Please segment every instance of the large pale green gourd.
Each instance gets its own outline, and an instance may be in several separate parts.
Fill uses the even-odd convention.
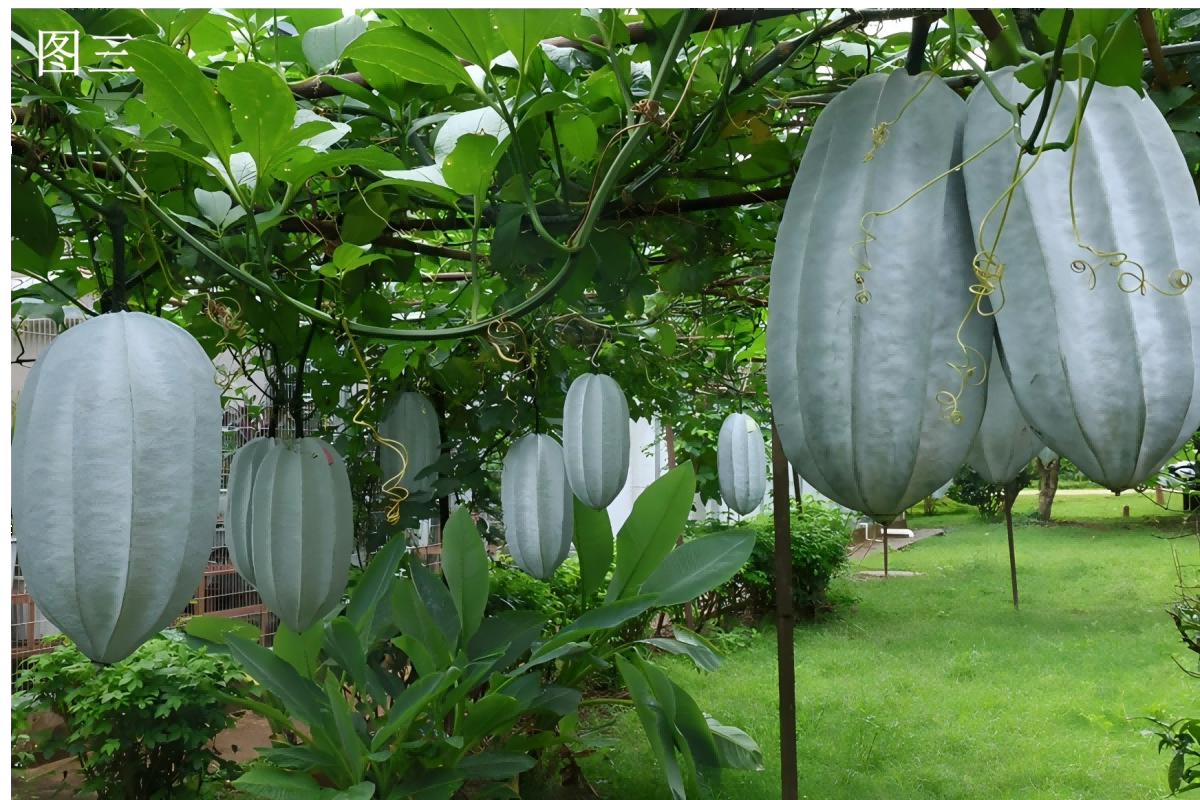
[[[430,492],[437,477],[435,473],[418,480],[417,475],[437,461],[440,455],[441,440],[437,413],[431,402],[420,393],[407,392],[400,395],[393,403],[378,431],[382,437],[398,442],[404,447],[407,463],[400,485],[411,494]],[[390,447],[381,444],[381,465],[386,481],[400,472],[401,466],[400,455]]]
[[[726,417],[719,432],[717,457],[720,494],[725,504],[737,513],[743,515],[750,513],[761,504],[766,492],[766,456],[762,431],[751,416],[741,413],[733,413]]]
[[[998,354],[994,351],[987,379],[987,401],[983,420],[967,457],[967,464],[986,481],[995,484],[1007,484],[1023,471],[1041,448],[1042,444],[1025,419],[1017,405],[1007,379],[1001,367]]]
[[[221,451],[221,404],[213,364],[195,338],[168,320],[141,313],[121,312],[98,316],[60,334],[32,367],[18,404],[12,448],[12,515],[22,570],[37,609],[95,663],[111,663],[123,659],[178,617],[199,585],[211,551],[219,504]]]
[[[353,517],[350,482],[343,460],[326,442],[312,437],[289,441],[272,440],[254,477],[251,505],[251,546],[256,587],[266,605],[293,631],[305,631],[336,607],[343,597],[353,548]]]
[[[1131,88],[1094,85],[1073,151],[1045,151],[1017,186],[1005,213],[984,217],[1010,184],[1019,149],[1011,134],[964,167],[973,228],[983,225],[982,250],[990,250],[1000,230],[993,261],[1003,265],[1003,304],[995,314],[1003,364],[1019,408],[1044,444],[1077,465],[1087,477],[1116,492],[1140,484],[1152,475],[1200,425],[1200,288],[1194,286],[1173,297],[1172,273],[1180,269],[1195,273],[1200,263],[1200,202],[1175,136],[1149,97],[1140,99]],[[987,91],[974,91],[970,100],[963,152],[973,154],[1003,135],[1013,121]],[[1065,141],[1077,111],[1078,83],[1056,82],[1055,114],[1048,127],[1048,141]],[[1000,92],[1015,103],[1029,94],[1007,68],[992,77]],[[1036,114],[1022,117],[1022,131],[1028,135]],[[1071,223],[1071,180],[1079,241]],[[1130,260],[1115,267],[1121,253]],[[1149,284],[1140,292],[1142,275]]]
[[[566,396],[563,421],[563,453],[568,481],[573,492],[584,504],[594,509],[605,509],[624,488],[628,475],[630,449],[629,412],[625,396],[617,382],[607,375],[583,374],[574,380]]]
[[[545,580],[562,564],[569,552],[573,536],[573,505],[564,467],[561,446],[547,434],[527,434],[514,443],[505,457],[501,477],[501,496],[505,535],[510,555],[519,568],[539,580]]]
[[[886,523],[947,482],[962,464],[982,418],[985,392],[978,382],[991,351],[992,322],[974,313],[955,337],[971,305],[973,250],[962,182],[958,172],[938,178],[960,162],[965,103],[930,72],[913,77],[898,71],[866,76],[838,95],[818,117],[787,202],[772,264],[767,339],[767,373],[776,426],[789,461],[809,484],[834,501]],[[957,394],[958,425],[948,419],[938,393]],[[949,364],[967,364],[962,344],[972,349],[973,374],[966,382]],[[871,301],[857,303],[856,271],[862,275]]]
[[[253,568],[251,526],[251,500],[255,472],[274,443],[274,439],[257,438],[248,442],[236,451],[230,463],[227,491],[227,508],[225,520],[226,543],[234,569],[252,586],[256,583]]]

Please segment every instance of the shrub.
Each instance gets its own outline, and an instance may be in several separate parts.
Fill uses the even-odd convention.
[[[30,689],[13,698],[14,714],[50,711],[64,719],[66,733],[53,735],[47,743],[47,754],[62,751],[78,759],[86,780],[83,790],[95,792],[101,800],[124,798],[143,800],[194,795],[215,763],[219,772],[233,767],[210,747],[215,736],[235,722],[215,692],[226,692],[243,673],[226,657],[190,647],[161,635],[147,642],[124,661],[99,668],[65,639],[51,652],[34,655],[15,680]]]
[[[952,499],[958,502],[975,507],[984,519],[994,519],[1002,513],[1004,507],[1005,485],[988,483],[969,466],[963,465],[946,494]],[[1032,478],[1028,467],[1015,479],[1018,484],[1017,488],[1023,488],[1029,484]]]
[[[832,580],[847,567],[852,517],[834,506],[806,496],[802,514],[791,516],[792,536],[791,540],[794,608],[800,618],[812,618],[820,611],[829,608],[827,591]],[[765,514],[739,523],[733,528],[749,528],[755,532],[756,542],[750,557],[742,569],[732,580],[699,601],[702,620],[725,618],[734,615],[758,619],[773,613],[775,608],[774,530],[771,516]]]
[[[509,610],[525,610],[536,611],[548,617],[552,627],[558,628],[567,624],[583,612],[579,566],[578,558],[571,556],[545,581],[540,581],[528,575],[517,567],[509,556],[502,555],[490,564],[490,594],[487,607],[487,614],[494,614]],[[589,599],[589,607],[599,604],[603,597],[603,592],[597,592],[595,596]]]

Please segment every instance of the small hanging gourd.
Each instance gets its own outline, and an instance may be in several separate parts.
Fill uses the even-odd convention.
[[[542,580],[549,578],[568,556],[573,536],[573,506],[571,493],[563,463],[562,447],[550,436],[545,434],[527,434],[514,443],[504,459],[501,480],[501,496],[505,535],[510,555],[518,567],[533,577]]]
[[[1039,452],[1037,457],[1044,465],[1048,465],[1052,461],[1058,457],[1054,451],[1047,447]]]
[[[992,321],[972,312],[973,249],[962,181],[958,171],[965,103],[935,75],[928,72],[913,76],[897,72],[864,76],[835,98],[818,117],[790,193],[780,225],[771,272],[767,342],[767,376],[776,427],[789,462],[822,494],[885,524],[947,482],[963,462],[982,417],[986,390],[979,383],[991,352]]]
[[[1094,481],[1116,492],[1144,483],[1200,426],[1200,287],[1182,288],[1200,263],[1200,200],[1174,134],[1149,96],[1140,99],[1132,88],[1088,83],[1089,98],[1072,148],[1020,157],[1010,114],[986,91],[971,92],[963,153],[985,152],[964,166],[973,229],[982,231],[977,246],[997,285],[992,295],[1003,360],[1017,404],[1040,439]],[[1076,118],[1080,86],[1076,81],[1057,81],[1052,115],[1037,143],[1066,141]],[[1015,103],[1029,95],[1011,68],[997,71],[991,80],[1002,95]],[[1022,116],[1022,134],[1028,136],[1038,114]],[[1008,195],[1018,161],[1025,174]]]
[[[304,631],[320,620],[341,602],[348,577],[353,541],[353,515],[350,483],[344,461],[328,444],[317,438],[310,437],[291,441],[275,440],[268,448],[253,478],[250,520],[254,584],[266,605],[293,631]]]
[[[1042,445],[1018,408],[1007,378],[1003,371],[997,349],[993,355],[987,379],[987,401],[983,421],[967,456],[967,464],[987,482],[995,484],[1008,484],[1026,469]]]
[[[628,475],[630,448],[629,411],[625,396],[617,382],[608,375],[582,374],[572,382],[565,400],[563,422],[563,455],[571,491],[588,507],[599,510],[609,506],[625,486]]]
[[[227,509],[224,524],[228,551],[235,570],[251,585],[255,584],[252,555],[251,520],[251,501],[254,476],[264,457],[275,443],[273,438],[260,437],[247,442],[234,453],[229,468],[227,492]]]
[[[33,365],[18,403],[12,447],[12,508],[14,532],[28,590],[40,612],[95,663],[120,662],[178,617],[199,585],[211,552],[219,505],[221,453],[221,402],[212,362],[192,335],[170,321],[144,313],[116,312],[95,317],[60,334]]]
[[[441,442],[438,414],[429,399],[416,392],[405,392],[395,400],[378,429],[381,437],[400,443],[403,447],[407,463],[402,465],[400,454],[387,445],[380,445],[381,463],[385,480],[389,480],[399,473],[403,465],[404,474],[399,486],[411,494],[431,492],[438,475],[431,474],[423,478],[416,478],[422,471],[437,461],[440,456]]]
[[[749,514],[762,503],[766,489],[766,455],[762,432],[752,417],[742,413],[733,413],[726,417],[719,432],[717,453],[719,486],[722,499],[732,510],[741,515]]]

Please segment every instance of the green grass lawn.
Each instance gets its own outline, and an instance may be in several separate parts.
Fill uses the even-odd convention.
[[[821,800],[880,798],[1071,798],[1132,800],[1165,797],[1166,757],[1157,755],[1154,741],[1141,735],[1140,715],[1180,716],[1200,711],[1200,682],[1183,674],[1171,657],[1188,658],[1164,609],[1175,593],[1174,546],[1186,564],[1200,560],[1194,539],[1157,539],[1152,532],[1179,520],[1140,497],[1062,496],[1055,503],[1056,518],[1079,521],[1055,526],[1018,525],[1016,540],[1022,606],[1018,613],[1011,604],[1004,524],[983,524],[970,514],[910,518],[911,527],[947,527],[947,532],[891,554],[890,567],[923,573],[918,577],[883,580],[839,580],[836,591],[857,597],[856,606],[836,619],[796,630],[800,796]],[[679,658],[660,659],[708,713],[753,735],[767,755],[764,772],[725,772],[726,796],[743,800],[779,797],[777,678],[773,627],[751,646],[730,655],[717,674],[701,675]],[[619,716],[620,747],[586,762],[589,777],[602,797],[635,800],[670,797],[634,714]],[[1033,509],[1037,498],[1020,498],[1017,515]],[[883,558],[874,555],[861,568],[881,569]],[[1132,518],[1121,518],[1123,505],[1130,505]]]

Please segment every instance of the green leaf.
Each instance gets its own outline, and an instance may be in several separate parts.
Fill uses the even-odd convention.
[[[703,777],[713,776],[720,767],[720,759],[713,735],[704,715],[694,699],[676,683],[667,678],[666,674],[651,664],[645,664],[643,669],[657,671],[673,693],[675,710],[674,719],[675,726],[686,743],[691,760]]]
[[[510,131],[502,116],[492,108],[487,106],[450,115],[443,123],[436,135],[433,146],[433,156],[437,164],[441,165],[454,150],[462,137],[474,134],[489,134],[498,142],[503,142],[508,136]]]
[[[307,773],[290,771],[270,766],[253,768],[234,781],[233,785],[244,792],[270,800],[319,800],[322,796],[322,787]]]
[[[411,578],[406,578],[396,582],[391,601],[395,623],[405,635],[401,638],[410,638],[424,649],[436,670],[445,669],[451,662],[452,658],[447,645],[447,639],[418,593]],[[422,655],[410,653],[410,657]]]
[[[421,600],[440,630],[450,651],[455,652],[461,629],[461,622],[456,609],[453,598],[442,577],[434,573],[418,561],[412,560],[409,567],[413,583]]]
[[[582,113],[577,112],[555,120],[557,136],[563,147],[573,156],[585,162],[591,161],[595,155],[598,144],[598,136],[596,128],[590,117]]]
[[[747,530],[715,533],[694,538],[671,551],[659,567],[643,584],[640,591],[658,593],[658,605],[669,606],[687,602],[722,585],[736,575],[749,557],[755,544],[755,533]]]
[[[531,58],[541,50],[540,42],[559,32],[569,32],[570,16],[571,12],[563,9],[540,8],[536,9],[496,8],[491,11],[492,19],[505,46],[516,58],[523,73],[527,69]]]
[[[642,584],[660,565],[673,548],[685,525],[695,497],[695,476],[691,462],[685,462],[653,482],[635,501],[631,512],[616,537],[616,565],[606,598],[609,603],[636,592]]]
[[[323,625],[315,624],[301,632],[294,631],[281,622],[273,640],[272,650],[274,654],[288,663],[301,675],[311,679],[315,678],[320,661],[320,656],[323,637]]]
[[[673,726],[646,678],[632,663],[619,655],[614,658],[620,673],[628,688],[636,710],[657,761],[664,772],[674,800],[686,800],[687,796],[679,763],[675,753]]]
[[[232,129],[229,109],[221,99],[211,81],[179,50],[146,40],[132,40],[123,44],[128,54],[124,58],[145,86],[144,102],[158,114],[172,123],[194,141],[208,147],[223,162],[228,161],[232,150]],[[292,120],[290,115],[287,120],[289,126]]]
[[[442,165],[442,173],[447,184],[456,191],[462,194],[474,196],[484,194],[491,182],[492,175],[498,158],[496,154],[497,142],[496,138],[489,134],[468,134],[458,138],[454,149],[446,158]]]
[[[371,752],[379,751],[388,746],[389,740],[394,737],[404,740],[407,735],[407,729],[421,712],[426,709],[427,701],[446,688],[447,673],[434,672],[419,678],[400,694],[389,710],[386,724],[377,730],[371,742]]]
[[[595,510],[585,505],[576,497],[572,496],[574,507],[574,543],[579,561],[581,592],[584,599],[590,598],[604,583],[612,564],[615,544],[608,513],[606,509]]]
[[[279,152],[281,144],[292,130],[296,112],[295,100],[283,79],[273,69],[256,62],[243,62],[218,74],[218,87],[232,108],[232,120],[246,150],[254,159],[259,175],[269,175],[273,159]]]
[[[225,634],[229,633],[256,643],[260,636],[260,629],[241,620],[212,615],[199,615],[190,617],[184,627],[184,632],[194,637],[218,644],[225,644]]]
[[[467,654],[470,659],[477,660],[493,654],[503,653],[493,666],[494,670],[502,670],[508,667],[530,648],[540,635],[546,623],[545,617],[535,611],[523,610],[501,612],[485,617],[467,645]]]
[[[356,194],[344,207],[344,215],[339,227],[339,234],[343,242],[358,245],[367,245],[380,236],[388,226],[390,207],[382,191],[370,191],[365,193]]]
[[[531,656],[531,660],[539,659],[545,654],[560,648],[566,643],[576,641],[598,631],[615,628],[656,605],[656,595],[644,594],[630,597],[611,603],[607,603],[584,613],[573,622],[565,626],[556,634],[541,644]]]
[[[361,647],[353,624],[345,616],[339,616],[325,623],[323,634],[323,646],[327,653],[349,674],[355,685],[361,689],[369,683],[365,649]],[[387,698],[375,698],[382,702]]]
[[[663,638],[653,638],[640,640],[640,642],[674,654],[689,656],[699,669],[709,672],[714,671],[720,667],[722,661],[705,640],[685,628],[680,627],[675,629],[675,638],[671,639]]]
[[[1105,42],[1101,40],[1099,68],[1096,77],[1096,81],[1112,86],[1129,86],[1141,95],[1142,91],[1141,75],[1142,71],[1142,38],[1136,19],[1131,16],[1112,33],[1109,41]]]
[[[425,167],[403,170],[381,170],[386,179],[371,184],[367,189],[372,189],[388,186],[403,186],[420,190],[448,203],[456,203],[461,195],[449,187],[444,178],[440,167],[431,165]]]
[[[11,193],[12,235],[27,246],[42,262],[51,260],[59,248],[58,225],[53,211],[46,203],[43,197],[32,181],[22,180],[18,172],[14,170]]]
[[[351,778],[356,783],[362,781],[367,768],[368,747],[355,727],[356,714],[345,694],[342,682],[330,671],[325,677],[325,694],[334,724],[333,729],[322,731],[327,735],[336,733],[337,737],[335,743],[340,749],[340,755]]]
[[[420,9],[405,9],[398,12],[399,17],[411,28],[438,43],[452,54],[487,69],[494,58],[505,51],[504,42],[497,33],[489,10],[484,8],[467,8],[437,9],[424,8]]]
[[[405,537],[395,537],[371,559],[355,587],[345,611],[345,616],[353,625],[358,633],[360,643],[365,650],[375,642],[368,635],[373,627],[372,622],[377,616],[385,615],[389,609],[387,601],[393,587],[400,562],[406,551]]]
[[[485,546],[466,506],[460,506],[448,519],[442,538],[442,571],[461,622],[463,643],[469,642],[479,628],[485,612],[489,590],[488,558]]]
[[[495,693],[485,696],[470,706],[468,712],[459,732],[469,747],[485,736],[501,735],[515,722],[520,712],[520,704],[517,699],[505,694]]]
[[[469,756],[459,763],[459,767],[468,778],[479,780],[507,780],[536,766],[536,760],[526,754],[489,751]]]
[[[329,800],[369,800],[374,796],[376,787],[374,783],[364,781],[353,786],[332,796]]]
[[[760,748],[749,735],[736,727],[723,725],[710,716],[706,715],[708,725],[713,735],[720,763],[723,768],[757,770],[762,768],[764,756]]]
[[[317,153],[308,147],[301,146],[288,151],[275,169],[274,176],[292,185],[301,185],[309,179],[318,174],[336,168],[350,166],[360,166],[371,170],[380,171],[403,168],[403,164],[394,156],[374,146]]]
[[[468,74],[458,60],[421,35],[410,29],[398,26],[376,28],[366,32],[349,45],[343,53],[343,58],[370,63],[389,70],[401,78],[415,83],[441,85],[451,88],[459,84],[470,87],[474,85]]]
[[[305,58],[314,71],[322,72],[334,66],[341,57],[347,47],[367,30],[367,23],[361,16],[351,15],[331,23],[311,28],[304,33],[302,39],[302,48]]]
[[[283,702],[289,713],[310,727],[326,725],[327,710],[324,695],[313,682],[302,677],[294,667],[267,649],[233,635],[227,635],[225,641],[235,659],[246,671],[253,678],[274,694]]]

